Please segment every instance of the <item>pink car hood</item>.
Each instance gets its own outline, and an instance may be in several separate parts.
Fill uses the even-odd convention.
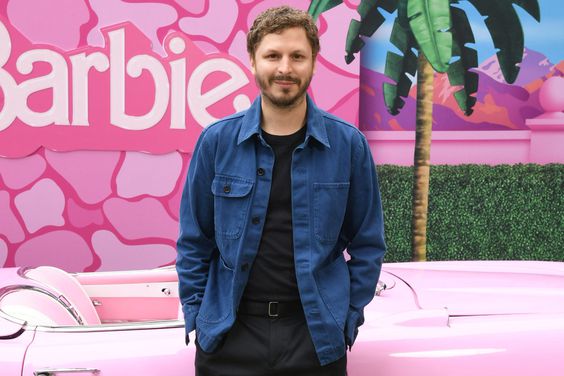
[[[564,263],[528,261],[471,261],[459,262],[450,261],[446,262],[431,262],[386,264],[384,270],[405,281],[415,292],[418,305],[423,309],[437,309],[446,308],[449,315],[527,314],[536,313],[564,313]]]

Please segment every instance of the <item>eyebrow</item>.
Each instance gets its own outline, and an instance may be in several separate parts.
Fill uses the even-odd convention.
[[[270,48],[261,53],[264,54],[275,53],[279,53],[281,52],[277,49]],[[290,52],[290,54],[294,54],[298,53],[302,54],[306,54],[306,51],[301,49],[297,49]]]

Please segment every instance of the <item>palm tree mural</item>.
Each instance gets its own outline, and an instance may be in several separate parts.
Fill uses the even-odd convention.
[[[390,13],[398,11],[390,36],[390,41],[401,53],[387,52],[385,73],[394,83],[383,83],[383,93],[388,112],[394,115],[399,114],[412,85],[411,76],[417,75],[416,120],[416,132],[412,202],[412,260],[417,261],[426,261],[426,238],[433,100],[434,72],[447,73],[451,85],[457,89],[454,96],[460,109],[467,115],[471,115],[475,103],[479,77],[472,69],[478,66],[477,51],[469,45],[475,42],[473,32],[465,11],[458,6],[461,1],[468,1],[485,19],[485,23],[495,46],[498,50],[497,55],[505,81],[513,84],[519,72],[519,64],[523,59],[524,41],[523,30],[514,3],[540,22],[540,12],[537,0],[361,0],[357,9],[361,21],[351,20],[345,48],[347,64],[354,60],[354,54],[360,51],[364,44],[362,37],[371,37],[385,21],[380,8]],[[312,0],[308,12],[316,19],[322,13],[342,3],[342,0]]]

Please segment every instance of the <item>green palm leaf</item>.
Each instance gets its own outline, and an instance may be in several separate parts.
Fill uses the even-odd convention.
[[[458,57],[458,60],[450,64],[447,72],[451,86],[461,86],[462,88],[454,93],[454,96],[457,101],[459,107],[468,117],[473,111],[473,107],[476,102],[476,97],[472,95],[477,92],[479,78],[478,74],[469,70],[478,66],[478,56],[476,50],[467,46],[467,44],[473,44],[475,41],[471,27],[465,12],[459,8],[451,7],[451,14],[453,25],[452,31],[453,35],[453,44],[452,55]],[[452,0],[453,5],[459,2],[456,0]]]
[[[420,49],[433,67],[436,72],[446,72],[451,58],[452,48],[452,35],[450,31],[451,25],[450,7],[449,0],[407,0],[407,15],[412,32],[416,39]]]
[[[361,38],[361,36],[371,37],[377,29],[382,25],[385,19],[378,8],[382,8],[391,14],[396,8],[397,0],[362,0],[357,9],[357,10],[361,17],[360,21],[352,19],[348,31],[346,41],[346,49],[347,54],[345,59],[348,64],[354,60],[354,54],[360,51],[364,44]]]
[[[535,17],[535,11],[532,2],[523,0],[519,1],[515,0],[469,0],[482,16],[486,17],[485,22],[493,41],[494,45],[498,50],[497,54],[501,70],[507,83],[512,83],[516,80],[519,70],[518,64],[522,61],[524,42],[523,32],[518,15],[513,7],[513,3],[521,6]]]
[[[320,14],[342,3],[344,0],[312,0],[308,9],[308,12],[311,16],[316,21]]]
[[[402,55],[397,54],[393,52],[388,52],[386,58],[385,75],[394,81],[396,84],[384,83],[383,88],[384,98],[388,111],[393,115],[398,114],[400,109],[404,106],[405,102],[401,97],[407,97],[412,84],[412,80],[408,75],[414,76],[417,69],[417,58],[412,49],[416,46],[416,42],[410,30],[405,28],[398,17],[395,21],[391,34],[390,41],[401,51]]]
[[[512,4],[513,3],[519,6],[532,16],[534,17],[536,21],[540,22],[540,11],[538,3],[538,0],[512,0]]]

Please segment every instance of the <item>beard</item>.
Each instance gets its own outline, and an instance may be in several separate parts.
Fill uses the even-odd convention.
[[[312,79],[312,75],[306,78],[306,81],[303,82],[296,77],[281,75],[266,78],[255,76],[255,80],[261,91],[261,95],[267,99],[273,106],[280,108],[290,108],[302,102],[306,92]],[[276,95],[269,90],[277,80],[280,80],[292,82],[298,86],[298,92],[292,96],[290,88],[282,88],[282,95]]]

